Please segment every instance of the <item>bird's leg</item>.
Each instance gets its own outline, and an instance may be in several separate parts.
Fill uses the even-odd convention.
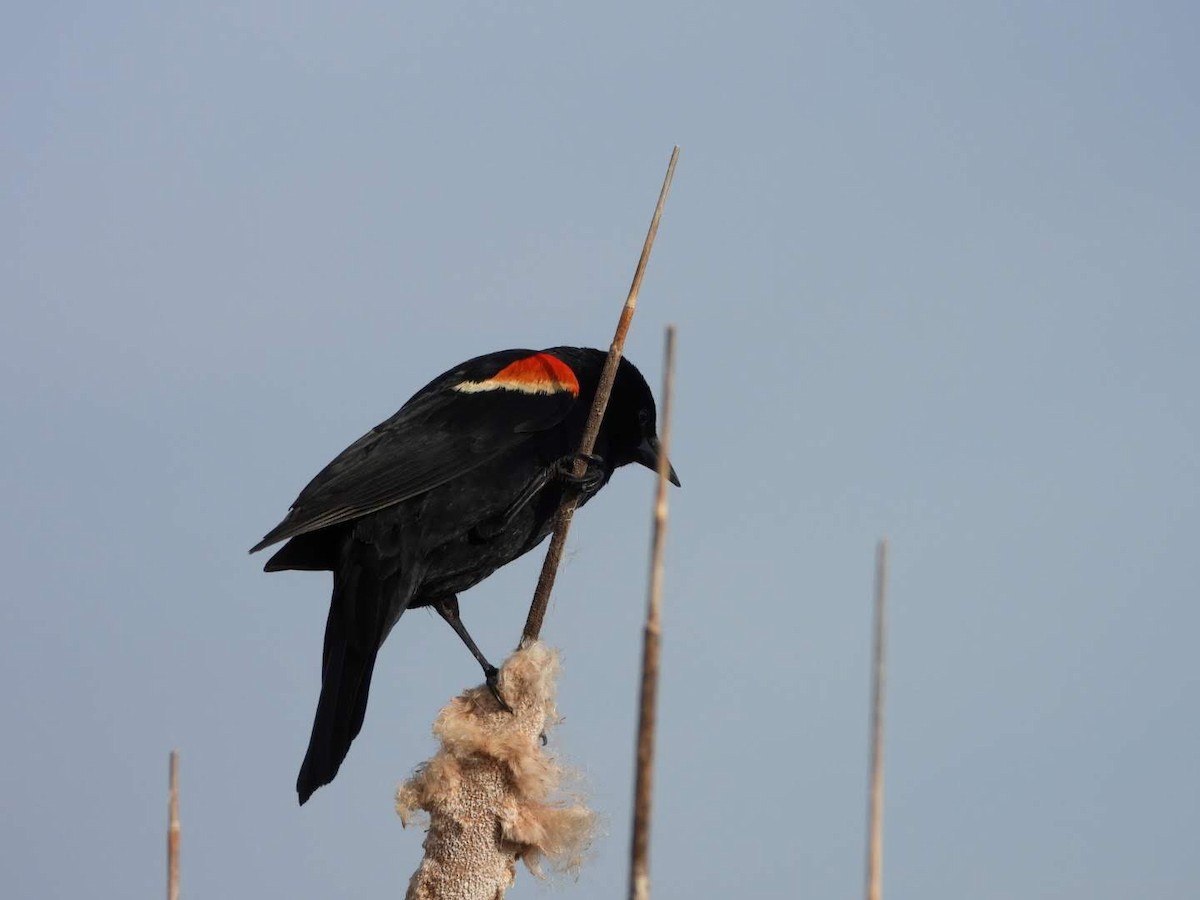
[[[556,474],[556,470],[553,466],[538,473],[522,491],[499,518],[477,526],[475,530],[478,535],[486,540],[503,533],[522,509],[530,503],[533,499],[549,482]]]
[[[563,457],[536,475],[498,518],[476,526],[474,530],[478,537],[488,540],[504,532],[516,517],[551,480],[557,478],[583,492],[591,492],[600,486],[604,477],[603,459],[597,455],[575,453]],[[583,476],[574,475],[574,464],[577,459],[583,459],[588,465]]]
[[[604,475],[603,459],[599,455],[581,453],[577,452],[560,458],[554,465],[554,470],[560,479],[578,488],[585,493],[599,488],[603,481]],[[574,469],[577,459],[585,462],[586,466],[584,474],[576,476]]]
[[[433,603],[434,608],[456,633],[483,669],[487,686],[501,707],[509,713],[514,712],[500,693],[498,682],[498,670],[484,656],[468,632],[460,617],[458,600],[455,595],[440,598]]]

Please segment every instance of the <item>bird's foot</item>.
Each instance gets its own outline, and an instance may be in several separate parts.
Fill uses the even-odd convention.
[[[595,454],[574,453],[559,459],[555,465],[557,475],[559,479],[577,488],[582,492],[591,492],[597,489],[602,485],[605,475],[603,458]],[[580,475],[575,475],[575,463],[581,459],[586,466],[584,473]]]
[[[490,665],[485,668],[485,682],[491,693],[501,708],[511,715],[514,711],[504,698],[499,687],[499,670]]]

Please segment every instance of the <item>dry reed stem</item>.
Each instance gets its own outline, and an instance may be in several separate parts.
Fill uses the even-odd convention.
[[[598,385],[593,404],[590,410],[579,452],[583,456],[592,452],[608,401],[627,334],[636,306],[638,296],[672,180],[679,154],[677,145],[673,150],[650,226]],[[522,635],[521,645],[538,639],[554,584],[578,498],[569,494],[562,502],[557,513],[555,529],[543,565]],[[578,477],[585,474],[586,462],[581,458],[576,460],[574,472]]]
[[[866,900],[881,900],[882,890],[883,795],[884,709],[886,685],[886,595],[888,544],[885,537],[878,542],[876,553],[874,596],[874,640],[872,670],[871,735],[868,835],[865,888]]]
[[[667,521],[667,490],[669,467],[670,429],[674,380],[675,328],[668,325],[665,338],[662,424],[653,520],[653,530],[646,616],[644,631],[639,719],[636,755],[636,770],[629,891],[630,900],[650,900],[649,864],[649,846],[652,811],[653,777],[661,634],[661,612],[665,541]]]
[[[173,749],[169,757],[169,787],[167,857],[167,900],[178,900],[180,880],[180,845],[181,831],[179,817],[179,794],[178,775],[179,753]]]

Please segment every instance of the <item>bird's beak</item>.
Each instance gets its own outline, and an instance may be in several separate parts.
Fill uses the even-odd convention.
[[[658,470],[661,448],[657,436],[652,435],[644,439],[638,448],[635,461],[654,471]],[[668,461],[667,466],[669,482],[678,487],[682,485],[672,465]]]

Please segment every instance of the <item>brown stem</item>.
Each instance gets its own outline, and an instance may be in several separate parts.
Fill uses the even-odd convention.
[[[650,900],[649,868],[649,845],[652,810],[653,776],[661,632],[661,611],[665,540],[667,520],[667,494],[671,411],[673,395],[675,328],[668,325],[665,342],[662,426],[656,495],[654,507],[651,559],[643,648],[639,719],[636,755],[636,769],[629,892],[630,900]]]
[[[886,685],[886,622],[885,613],[888,549],[886,537],[878,542],[876,555],[874,613],[875,617],[872,674],[871,735],[871,751],[868,826],[868,845],[866,865],[866,900],[881,900],[882,888],[884,706]]]
[[[178,751],[172,750],[169,759],[169,816],[167,850],[167,900],[178,900],[180,880],[180,842],[181,832],[179,818],[179,786],[178,781],[179,755]]]
[[[577,477],[584,475],[586,470],[585,456],[591,454],[608,401],[627,334],[637,302],[637,298],[672,180],[679,153],[678,145],[673,150],[652,220],[598,385],[586,425],[574,471]],[[521,646],[538,639],[565,546],[567,536],[577,503],[577,496],[568,495],[559,507],[555,528],[543,565],[522,635]]]

